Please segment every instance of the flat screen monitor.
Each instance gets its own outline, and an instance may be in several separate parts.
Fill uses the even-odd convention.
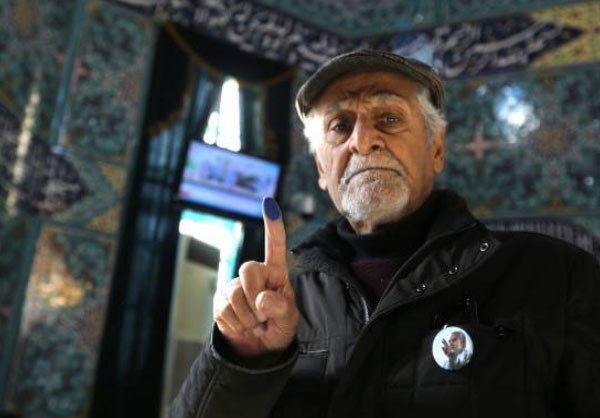
[[[281,170],[280,164],[245,154],[234,152],[198,141],[193,140],[189,142],[181,177],[176,194],[176,200],[180,203],[205,208],[217,213],[238,218],[262,219],[262,198],[267,197],[275,197]]]

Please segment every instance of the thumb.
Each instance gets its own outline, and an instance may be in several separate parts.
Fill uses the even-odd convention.
[[[256,302],[257,309],[268,318],[273,319],[277,319],[285,316],[289,309],[290,302],[282,295],[274,291],[266,290],[257,295]]]
[[[257,295],[256,302],[257,309],[266,317],[273,320],[282,331],[295,332],[295,328],[298,320],[298,313],[294,301],[277,292],[269,290],[265,290]]]

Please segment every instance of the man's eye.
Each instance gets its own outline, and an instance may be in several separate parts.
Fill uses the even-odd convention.
[[[399,118],[397,116],[393,115],[385,115],[383,118],[383,122],[387,125],[393,125],[398,123],[399,122]]]
[[[332,125],[331,130],[336,133],[344,133],[348,132],[350,128],[350,124],[344,121],[340,122],[338,122]]]

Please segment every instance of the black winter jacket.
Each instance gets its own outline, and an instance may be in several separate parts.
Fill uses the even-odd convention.
[[[600,417],[600,270],[593,256],[563,241],[534,233],[490,232],[468,212],[462,200],[451,192],[441,192],[442,206],[431,227],[426,242],[400,268],[378,305],[373,310],[347,266],[332,222],[298,248],[298,273],[292,276],[301,317],[295,344],[274,364],[264,367],[237,364],[224,356],[226,349],[217,330],[198,358],[171,409],[171,417],[242,418],[297,418],[478,417],[543,418]],[[456,325],[467,331],[473,342],[474,351],[470,362],[461,370],[449,371],[439,367],[432,356],[433,337],[446,325]]]

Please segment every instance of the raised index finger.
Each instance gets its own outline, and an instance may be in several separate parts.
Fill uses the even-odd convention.
[[[265,228],[265,265],[269,268],[277,268],[287,271],[287,260],[286,235],[280,208],[273,198],[268,197],[263,199],[263,217]]]

